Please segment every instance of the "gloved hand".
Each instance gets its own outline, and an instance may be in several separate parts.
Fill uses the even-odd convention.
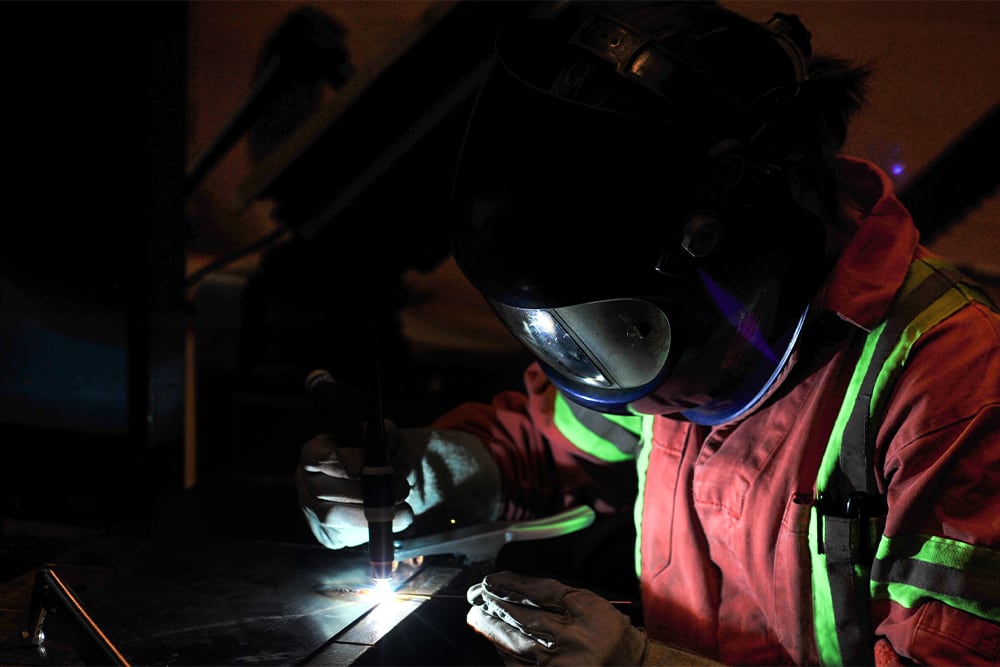
[[[385,438],[390,462],[399,478],[393,530],[399,532],[410,527],[414,536],[497,519],[500,508],[500,472],[480,440],[471,434],[453,430],[422,428],[398,428],[391,420],[385,420]],[[312,532],[320,543],[332,549],[356,546],[368,542],[367,524],[363,513],[361,472],[365,453],[361,447],[340,447],[324,434],[308,441],[303,447],[295,477],[299,502]]]
[[[302,448],[295,479],[299,502],[312,533],[323,546],[333,549],[357,546],[369,542],[368,525],[364,515],[362,479],[361,475],[364,462],[364,449],[360,446],[340,446],[328,435],[322,434],[309,440]],[[407,481],[398,474],[394,477],[396,509],[393,519],[393,532],[399,532],[413,523],[413,509],[404,501],[409,491]],[[398,439],[398,430],[387,420],[385,435],[388,449],[391,442]]]
[[[506,664],[569,665],[639,665],[645,651],[647,640],[644,631],[632,626],[629,618],[620,612],[608,601],[589,590],[569,587],[554,579],[520,576],[506,571],[487,575],[481,583],[469,587],[467,598],[472,606],[467,615],[467,621],[474,629],[488,638],[504,656]]]
[[[670,665],[692,667],[715,667],[724,664],[664,643],[648,639],[644,631],[631,625],[629,618],[617,610],[611,603],[589,590],[569,587],[554,579],[521,576],[507,571],[487,575],[482,582],[469,587],[467,598],[472,606],[467,615],[468,624],[492,642],[503,656],[507,665]]]

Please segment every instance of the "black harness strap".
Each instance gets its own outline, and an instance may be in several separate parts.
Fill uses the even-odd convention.
[[[926,309],[956,285],[935,270],[933,270],[894,305],[878,340],[862,381],[857,398],[844,429],[838,467],[819,502],[823,518],[823,548],[825,553],[838,640],[844,664],[860,665],[873,663],[874,638],[871,628],[869,573],[887,510],[884,495],[878,491],[875,474],[875,438],[877,426],[872,420],[872,402],[876,382],[885,363],[908,325]]]

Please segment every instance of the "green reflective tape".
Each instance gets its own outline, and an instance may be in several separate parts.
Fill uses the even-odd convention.
[[[638,489],[634,509],[634,520],[636,531],[635,552],[634,556],[636,576],[640,578],[642,570],[641,555],[642,533],[642,519],[644,504],[644,494],[649,461],[652,449],[653,435],[653,415],[642,415],[641,422],[640,451],[636,459],[638,478]]]
[[[603,461],[614,463],[634,459],[638,439],[636,435],[638,427],[629,423],[632,430],[624,428],[620,425],[621,420],[608,420],[609,415],[571,405],[561,393],[557,393],[554,406],[554,423],[561,433],[579,449]],[[624,418],[638,421],[640,417],[626,416]]]
[[[877,551],[871,586],[873,595],[891,600],[905,607],[911,607],[925,599],[934,599],[977,616],[996,622],[1000,621],[1000,586],[996,574],[1000,569],[1000,553],[992,549],[938,536],[911,535],[902,537],[883,538]]]
[[[637,437],[641,435],[643,418],[639,415],[628,415],[606,414],[602,416],[607,420],[619,426]]]
[[[906,363],[912,347],[924,333],[972,301],[978,301],[995,308],[988,296],[961,282],[965,279],[948,264],[932,258],[913,260],[903,286],[898,290],[890,317],[867,336],[840,408],[818,471],[815,488],[817,497],[827,490],[833,476],[843,464],[842,451],[850,464],[858,459],[851,448],[867,446],[864,441],[857,443],[844,440],[859,435],[846,433],[859,417],[851,413],[861,394],[870,392],[871,400],[865,408],[874,427],[879,422],[894,381]],[[854,563],[850,577],[859,584],[867,580],[872,597],[892,600],[906,607],[916,606],[922,600],[932,599],[994,622],[1000,621],[1000,583],[995,574],[1000,568],[1000,555],[995,551],[940,537],[926,536],[887,539],[881,535],[876,559],[870,570],[864,563]],[[813,507],[808,538],[811,556],[815,634],[821,664],[840,664],[845,654],[851,652],[851,643],[841,647],[835,612],[841,599],[841,587],[855,585],[850,581],[841,581],[841,567],[831,572],[822,552],[823,518]],[[878,345],[888,328],[894,339]],[[874,363],[881,363],[878,369],[868,368]],[[869,376],[870,370],[877,371],[874,379]],[[903,327],[901,331],[894,326],[897,321]],[[843,637],[854,636],[848,630]]]
[[[834,610],[829,578],[827,572],[826,559],[819,547],[820,532],[822,528],[822,519],[814,505],[811,509],[808,536],[811,558],[811,571],[813,602],[814,630],[821,665],[840,665],[842,661],[836,626]]]
[[[593,524],[596,514],[590,506],[582,505],[564,511],[558,514],[538,519],[517,522],[508,528],[508,536],[515,539],[518,534],[542,533],[544,537],[556,537],[576,532]],[[528,537],[528,539],[541,539],[542,536]]]
[[[944,565],[911,559],[877,561],[873,570],[872,580],[877,584],[903,584],[928,591],[933,591],[936,596],[966,600],[987,608],[1000,609],[1000,583],[994,573],[979,569],[970,571],[952,568]]]
[[[885,322],[868,334],[858,362],[855,368],[830,436],[817,476],[816,485],[816,491],[817,495],[823,492],[833,472],[838,466],[843,436],[852,411],[862,385],[878,341],[885,327]]]
[[[822,518],[814,505],[811,511],[808,537],[811,557],[811,569],[814,633],[821,665],[839,665],[843,662],[836,625],[834,604],[825,554],[821,552],[820,541],[823,528]],[[817,474],[815,489],[817,497],[825,490],[834,470],[838,468],[843,437],[879,339],[885,327],[884,323],[868,334],[841,405]]]
[[[884,560],[909,558],[925,562],[934,563],[968,571],[977,570],[992,572],[1000,572],[1000,553],[994,550],[943,537],[919,534],[901,537],[884,537],[880,543],[876,555],[876,560]]]
[[[888,599],[907,608],[912,608],[929,600],[936,600],[949,606],[991,621],[1000,623],[1000,609],[974,600],[947,595],[902,583],[872,582],[871,591],[873,599]]]
[[[922,334],[944,319],[968,304],[969,300],[963,292],[956,290],[950,290],[920,313],[902,332],[899,343],[894,347],[879,373],[874,387],[872,403],[869,414],[873,416],[880,412],[882,403],[888,394],[886,388],[894,379],[899,370],[904,366],[913,345]]]

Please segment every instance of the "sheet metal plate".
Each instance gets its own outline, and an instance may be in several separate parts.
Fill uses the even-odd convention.
[[[307,662],[309,657],[323,648],[326,655],[346,652],[356,657],[381,638],[421,604],[420,596],[432,594],[460,574],[458,569],[421,566],[415,561],[403,561],[393,586],[411,597],[388,606],[371,593],[367,555],[363,552],[342,553],[311,546],[199,538],[185,543],[97,544],[49,566],[79,600],[86,613],[130,663],[148,665],[263,664],[293,664]],[[49,635],[47,642],[57,644],[60,638]],[[331,651],[329,643],[345,642]]]

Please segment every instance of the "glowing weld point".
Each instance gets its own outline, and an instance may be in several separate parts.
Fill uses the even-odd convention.
[[[456,524],[456,519],[452,518],[449,521],[450,524]]]
[[[378,579],[380,580],[375,580],[374,585],[369,592],[377,602],[384,602],[394,597],[394,592],[391,585],[391,580],[385,579]]]
[[[891,168],[892,174],[897,176],[902,174],[905,169],[904,165],[900,163],[894,163]]]

